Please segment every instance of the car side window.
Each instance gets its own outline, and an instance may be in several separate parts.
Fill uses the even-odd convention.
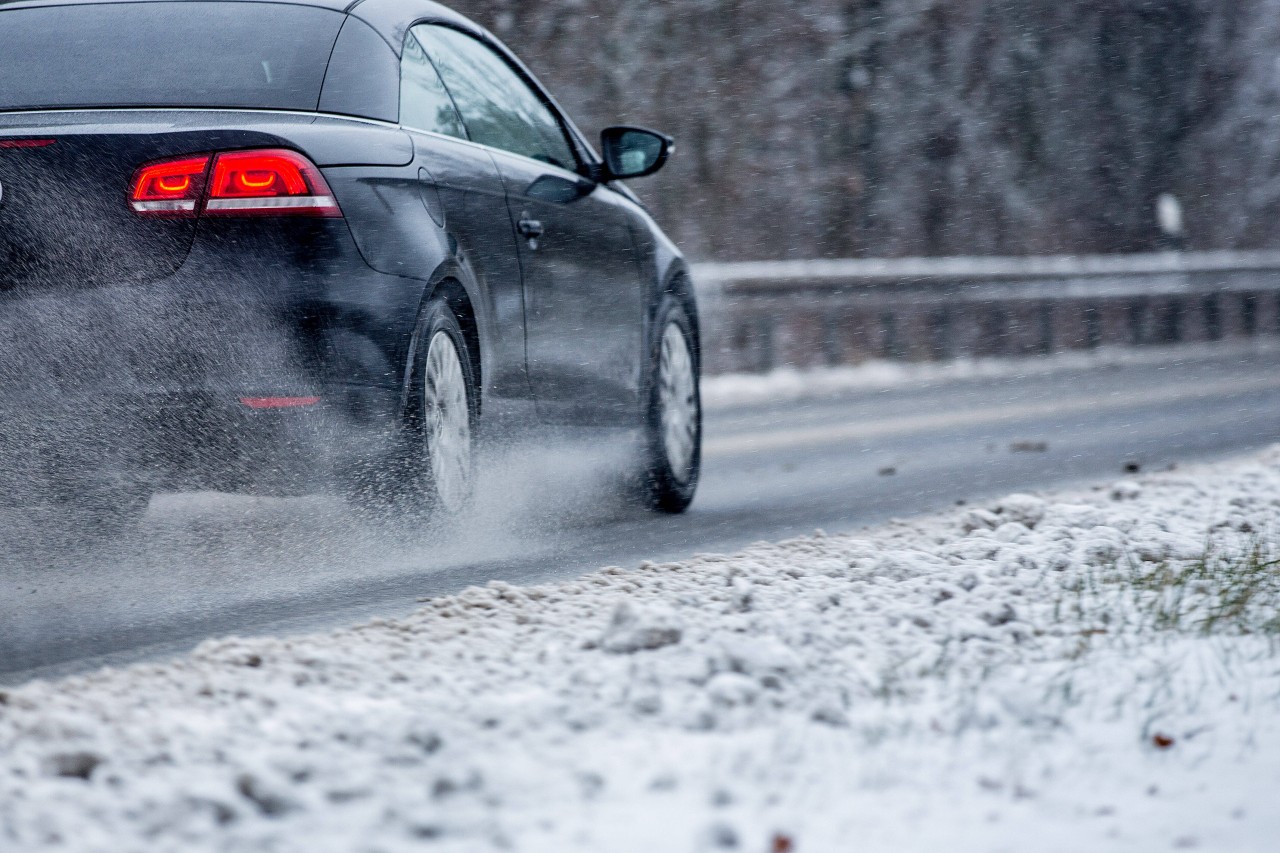
[[[561,123],[553,112],[505,59],[485,44],[457,30],[437,25],[421,25],[412,29],[435,65],[461,115],[470,140],[571,170],[576,168],[576,160]]]
[[[400,123],[408,127],[466,139],[467,133],[452,99],[414,32],[410,32],[406,37],[401,63]]]

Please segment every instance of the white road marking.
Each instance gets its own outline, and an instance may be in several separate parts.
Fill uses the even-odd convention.
[[[1103,395],[1079,396],[1055,401],[1009,405],[963,411],[946,411],[857,422],[756,432],[706,439],[703,448],[703,457],[724,457],[784,449],[820,446],[908,434],[1092,412],[1120,410],[1178,402],[1237,396],[1246,393],[1280,389],[1280,375],[1227,381],[1214,381],[1142,390],[1113,391]]]

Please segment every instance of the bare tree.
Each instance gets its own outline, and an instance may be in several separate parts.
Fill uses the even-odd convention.
[[[652,125],[677,135],[679,152],[666,172],[637,187],[692,256],[706,258],[1135,251],[1161,246],[1154,209],[1158,196],[1170,192],[1185,201],[1194,245],[1267,245],[1280,198],[1280,72],[1274,60],[1280,40],[1280,0],[731,0],[661,0],[615,4],[600,0],[460,0],[455,4],[514,45],[590,133],[620,121]]]

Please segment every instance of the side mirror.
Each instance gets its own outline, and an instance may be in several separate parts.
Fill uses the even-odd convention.
[[[653,174],[663,166],[674,149],[674,140],[667,135],[643,128],[627,126],[613,126],[601,132],[601,146],[605,164],[605,180],[636,178]]]

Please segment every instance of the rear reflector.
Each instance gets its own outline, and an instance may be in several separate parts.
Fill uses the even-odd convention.
[[[287,149],[266,149],[191,156],[143,165],[134,175],[129,192],[129,205],[137,214],[170,217],[194,217],[202,214],[224,216],[299,216],[341,217],[342,213],[329,187],[317,167],[301,154]]]
[[[0,141],[0,149],[31,148],[39,148],[48,146],[54,144],[56,140],[52,139],[4,139]]]
[[[341,217],[341,212],[327,184],[317,168],[306,158],[295,152],[285,149],[232,152],[216,155],[205,212],[216,215],[304,215],[330,217]]]
[[[304,407],[314,405],[320,402],[321,398],[317,396],[309,397],[243,397],[239,399],[241,403],[251,409],[275,409]]]

